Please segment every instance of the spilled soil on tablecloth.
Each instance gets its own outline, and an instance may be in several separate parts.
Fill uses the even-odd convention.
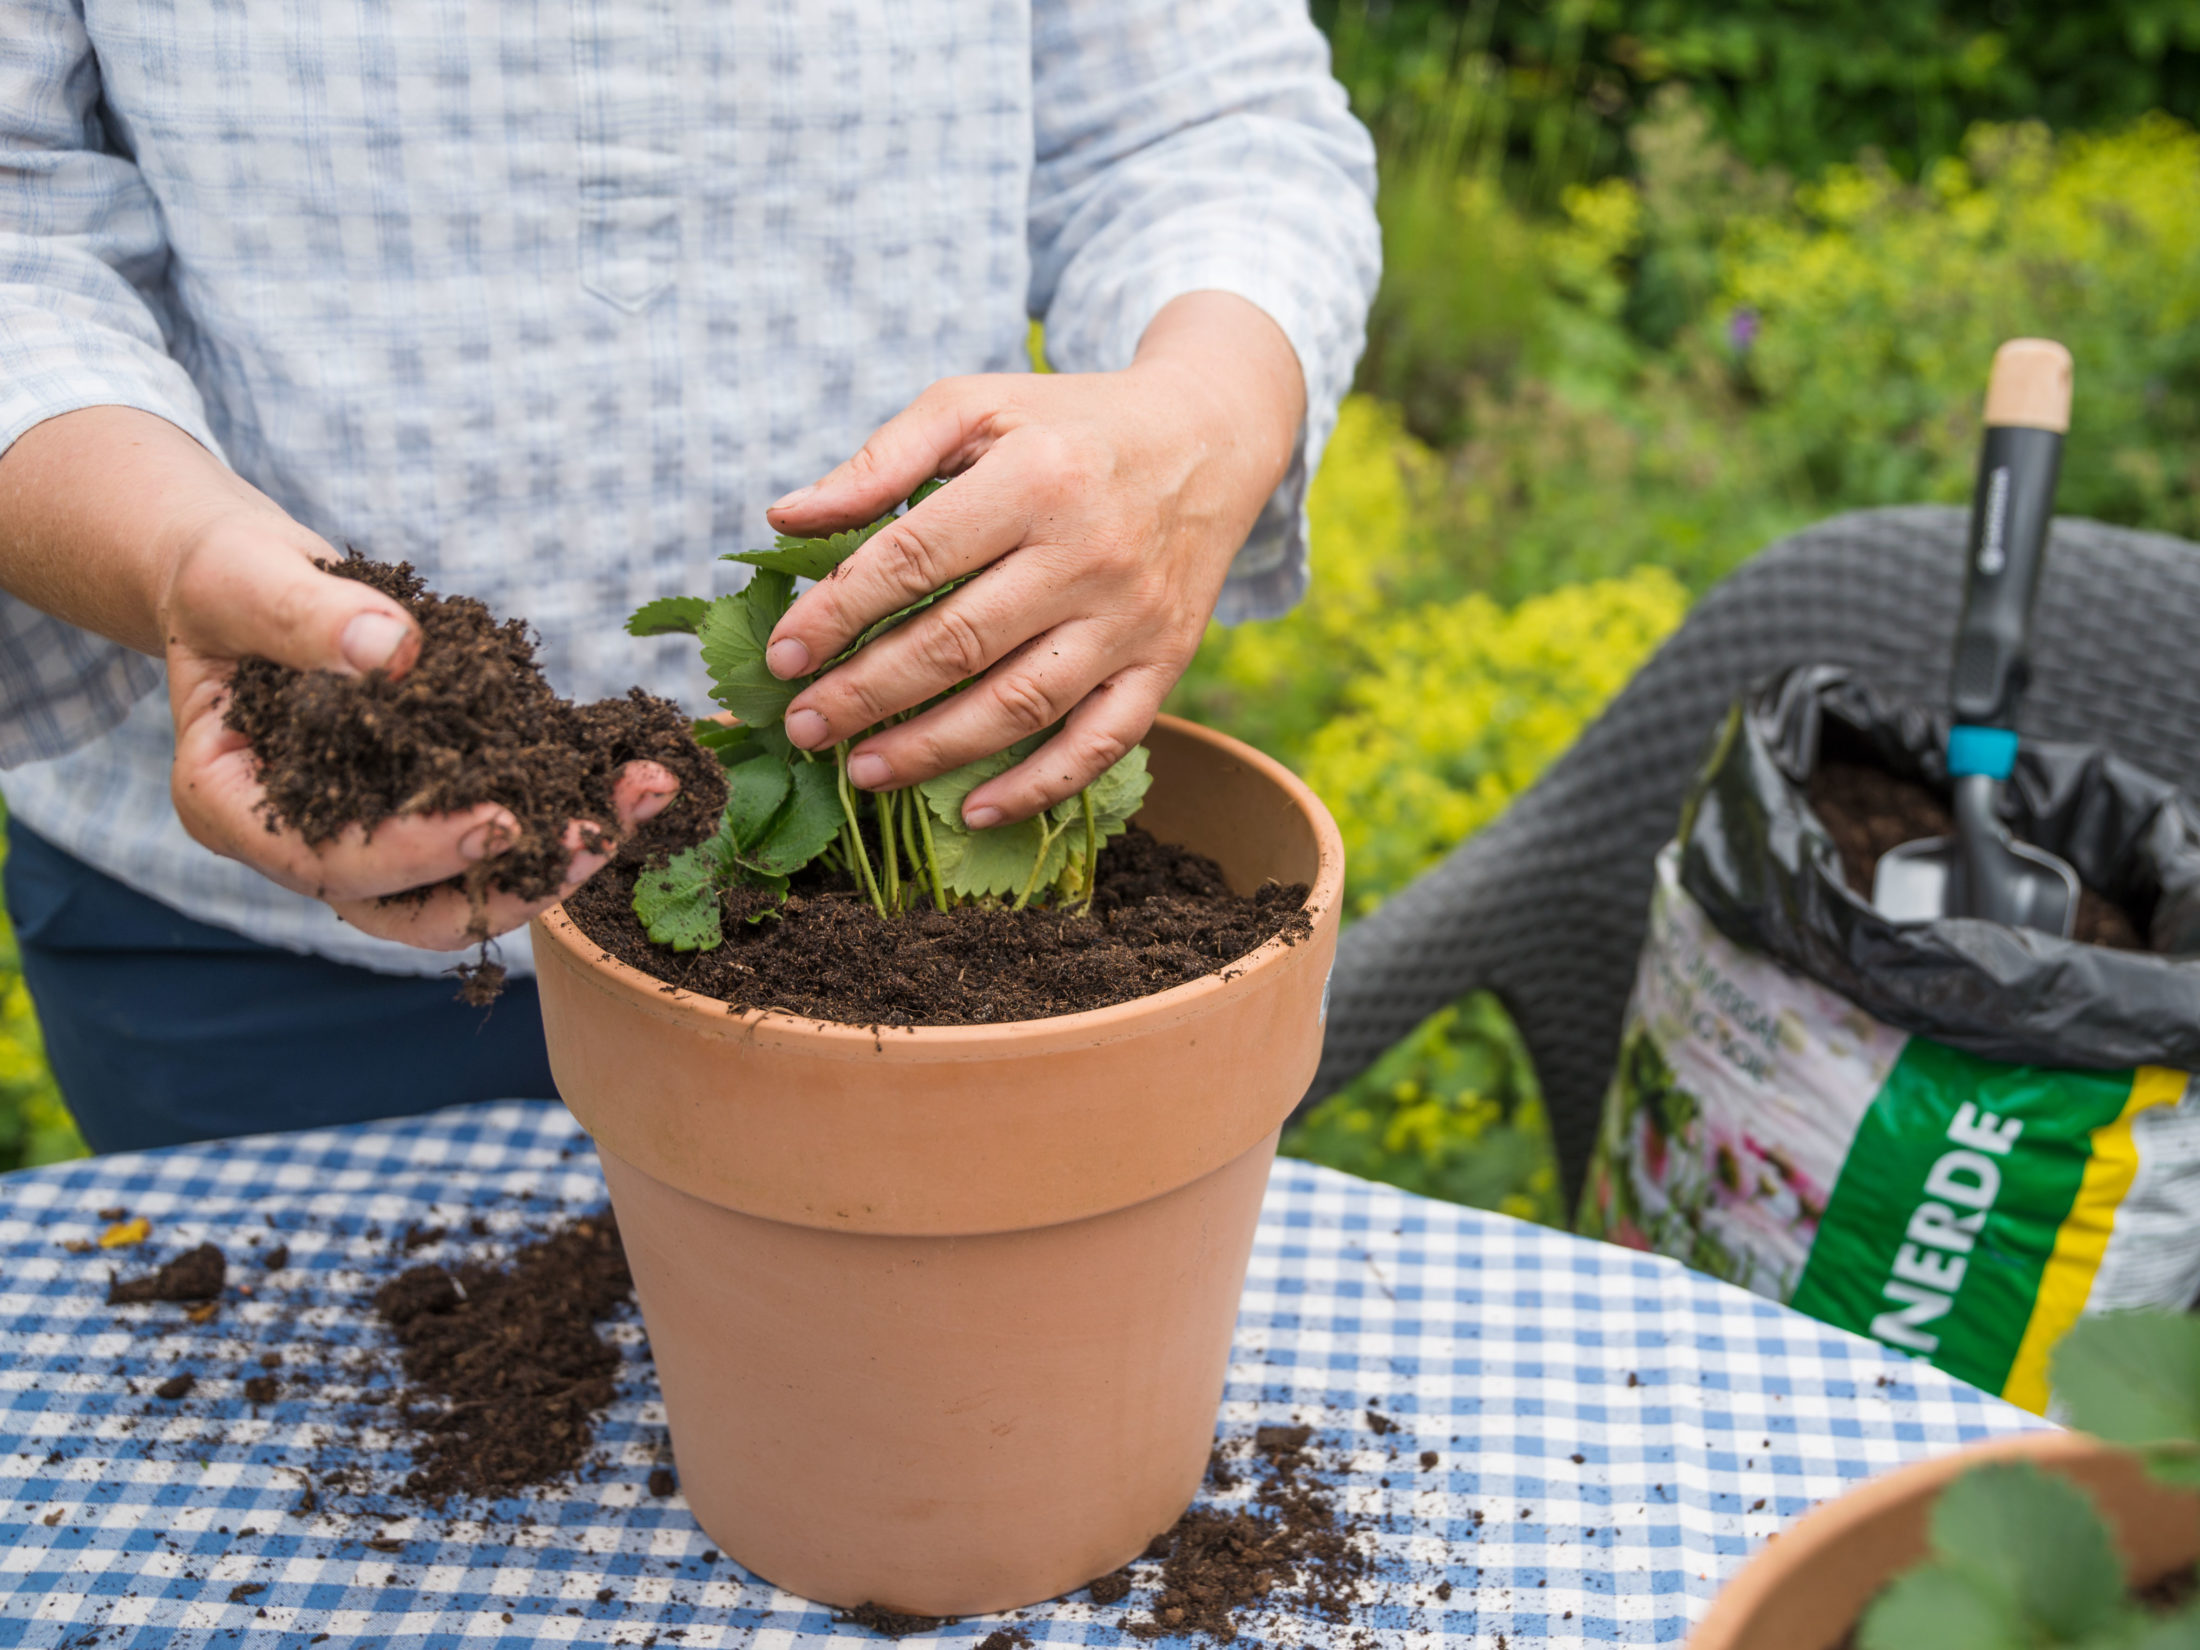
[[[613,1399],[620,1356],[596,1329],[632,1299],[632,1283],[610,1210],[579,1219],[517,1250],[502,1265],[477,1262],[411,1267],[375,1291],[373,1306],[395,1338],[406,1385],[398,1400],[402,1419],[422,1435],[404,1492],[439,1508],[453,1496],[497,1497],[571,1477],[593,1444],[595,1420]]]
[[[386,565],[353,554],[327,571],[368,585],[404,605],[422,629],[419,659],[400,677],[303,672],[259,658],[238,666],[225,714],[226,726],[245,738],[257,759],[269,829],[291,828],[316,847],[357,826],[368,829],[399,815],[448,813],[490,801],[504,806],[518,824],[511,845],[449,883],[477,901],[494,892],[537,900],[561,887],[572,853],[565,833],[578,820],[590,846],[602,841],[615,820],[613,784],[622,765],[641,758],[659,762],[681,782],[678,796],[618,849],[635,862],[697,842],[714,829],[727,796],[721,766],[693,739],[690,719],[676,705],[634,689],[626,697],[579,706],[555,694],[536,660],[536,642],[521,619],[495,620],[480,601],[431,593],[409,564]],[[467,973],[474,997],[493,997],[503,971],[485,960]]]
[[[1373,1569],[1370,1521],[1341,1512],[1334,1493],[1321,1482],[1310,1424],[1259,1426],[1254,1436],[1219,1443],[1208,1462],[1207,1487],[1226,1496],[1250,1484],[1250,1496],[1222,1505],[1193,1505],[1136,1560],[1083,1588],[1092,1605],[1121,1613],[1121,1630],[1142,1641],[1190,1635],[1218,1645],[1236,1642],[1259,1621],[1321,1622],[1340,1629],[1352,1627]],[[835,1617],[892,1639],[932,1632],[956,1619],[914,1615],[866,1605]],[[1030,1641],[1020,1628],[1000,1628],[979,1647],[1005,1650]],[[1363,1630],[1346,1636],[1326,1635],[1322,1642],[1372,1646],[1372,1637]]]
[[[1290,944],[1311,933],[1306,884],[1266,884],[1247,895],[1232,891],[1213,859],[1159,840],[1135,824],[1101,851],[1091,915],[1051,909],[959,906],[942,913],[927,906],[886,920],[843,875],[814,866],[797,875],[789,896],[766,921],[748,921],[770,896],[748,887],[724,894],[724,941],[708,951],[678,952],[650,941],[631,907],[636,868],[615,864],[567,900],[564,909],[591,941],[652,977],[735,1006],[866,1026],[999,1024],[1074,1013],[1134,1000],[1221,970],[1280,934]]]
[[[1812,774],[1808,786],[1809,802],[1834,841],[1849,888],[1869,902],[1877,863],[1891,849],[1908,841],[1953,835],[1956,828],[1947,800],[1922,783],[1866,763],[1825,759]],[[2081,942],[2134,951],[2146,949],[2142,928],[2120,907],[2091,887],[2082,885],[2072,935]]]

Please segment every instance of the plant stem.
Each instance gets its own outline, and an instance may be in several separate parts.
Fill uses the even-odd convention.
[[[848,837],[854,860],[860,871],[863,888],[880,916],[884,919],[888,914],[863,843],[847,769],[848,745],[843,742],[836,746],[837,790],[847,824]]]
[[[1085,832],[1085,892],[1079,915],[1090,915],[1096,886],[1099,845],[1097,833],[1095,809],[1088,786],[1080,792],[1082,818]]]
[[[920,794],[914,798],[916,819],[923,846],[923,863],[927,871],[935,907],[944,914],[949,907],[939,866],[936,846],[927,802]]]
[[[1049,814],[1043,813],[1038,817],[1042,830],[1042,840],[1035,858],[1031,874],[1012,908],[1020,911],[1027,907],[1037,888],[1047,856],[1055,840],[1067,829],[1067,825],[1050,829],[1048,825]]]
[[[896,828],[896,813],[899,803],[898,794],[891,792],[874,793],[873,803],[879,822],[879,832],[885,881],[885,898],[890,911],[898,915],[902,910],[899,843]]]

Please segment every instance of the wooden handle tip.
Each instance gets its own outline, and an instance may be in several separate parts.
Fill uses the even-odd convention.
[[[2066,433],[2069,425],[2074,366],[2069,351],[2059,343],[2042,339],[2017,339],[2003,343],[1994,356],[1985,405],[1984,423],[1989,427],[2023,427]]]

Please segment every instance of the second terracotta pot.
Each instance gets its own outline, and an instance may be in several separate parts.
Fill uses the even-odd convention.
[[[2031,1433],[1992,1441],[1892,1471],[1814,1509],[1763,1547],[1721,1592],[1688,1642],[1688,1650],[1836,1650],[1887,1583],[1928,1556],[1931,1508],[1945,1486],[1972,1467],[1992,1462],[2026,1461],[2072,1480],[2091,1495],[2111,1527],[2133,1583],[2144,1586],[2200,1558],[2200,1494],[2171,1490],[2151,1480],[2136,1457],[2081,1434]]]
[[[660,1375],[683,1489],[701,1525],[727,1553],[770,1581],[811,1599],[933,1615],[981,1614],[1052,1598],[1125,1563],[1177,1517],[1198,1486],[1212,1439],[1236,1309],[1278,1129],[1314,1073],[1344,865],[1334,822],[1303,784],[1248,746],[1168,718],[1148,738],[1154,782],[1140,824],[1216,859],[1240,891],[1271,879],[1310,884],[1309,923],[1215,975],[1105,1010],[1014,1025],[874,1030],[750,1013],[667,987],[608,957],[557,910],[537,922],[535,940],[546,1031],[560,1094],[598,1143]]]

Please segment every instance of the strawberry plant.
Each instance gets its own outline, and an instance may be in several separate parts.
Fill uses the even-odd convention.
[[[723,939],[723,894],[744,887],[762,890],[747,920],[772,915],[795,874],[816,861],[845,874],[883,918],[928,901],[940,912],[964,903],[1044,904],[1089,913],[1100,847],[1125,830],[1150,784],[1144,747],[1137,747],[1080,792],[1028,820],[975,830],[962,821],[961,805],[972,789],[1029,756],[1052,729],[903,792],[856,791],[846,772],[852,738],[827,753],[796,749],[782,730],[787,707],[814,676],[783,680],[771,674],[763,656],[773,630],[794,600],[796,578],[824,579],[889,520],[892,512],[869,525],[822,538],[777,537],[773,548],[724,556],[757,569],[743,590],[713,600],[671,596],[643,605],[627,625],[640,638],[686,633],[698,638],[713,700],[735,720],[697,722],[696,738],[717,755],[726,772],[728,800],[716,835],[640,875],[633,907],[653,942],[684,951],[713,949]],[[829,671],[967,580],[957,580],[877,622],[823,669]],[[921,487],[902,508],[912,508],[943,482]],[[905,721],[929,706],[919,706],[894,718]]]
[[[2025,1463],[1979,1466],[1952,1483],[1935,1502],[1930,1522],[1931,1558],[1896,1579],[1873,1603],[1856,1638],[1861,1650],[1909,1650],[1920,1645],[1966,1650],[2168,1650],[2200,1643],[2200,1600],[2163,1614],[2151,1612],[2132,1598],[2111,1531],[2087,1494],[2071,1481]],[[2159,1482],[2182,1488],[2200,1488],[2200,1318],[2182,1314],[2119,1312],[2083,1319],[2066,1337],[2055,1356],[2055,1389],[2074,1426],[2136,1452]]]

